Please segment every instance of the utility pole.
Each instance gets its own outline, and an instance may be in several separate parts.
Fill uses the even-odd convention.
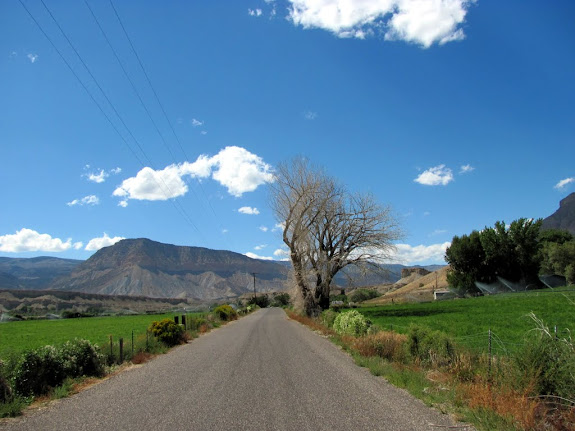
[[[255,273],[252,273],[253,277],[253,281],[254,297],[254,301],[257,302],[256,289],[256,274],[258,274],[254,272]]]

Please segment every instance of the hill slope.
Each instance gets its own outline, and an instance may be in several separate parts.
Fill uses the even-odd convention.
[[[256,273],[256,290],[261,291],[280,290],[284,288],[284,281],[287,277],[287,268],[276,263],[252,259],[241,254],[227,251],[217,251],[204,248],[169,245],[145,239],[125,239],[111,246],[103,248],[76,268],[70,275],[56,280],[49,289],[106,294],[168,298],[194,298],[204,300],[237,296],[253,289],[253,278],[252,273]]]
[[[83,262],[80,260],[66,259],[42,256],[44,257],[26,258],[16,258],[0,257],[0,287],[14,289],[45,289],[56,279],[68,274],[79,265]]]

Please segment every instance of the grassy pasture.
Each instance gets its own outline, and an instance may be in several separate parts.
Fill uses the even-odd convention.
[[[144,333],[153,321],[168,318],[173,319],[174,313],[149,315],[117,316],[99,317],[53,320],[35,320],[0,323],[0,359],[12,352],[19,353],[23,351],[47,345],[57,345],[76,338],[83,338],[99,345],[104,345],[108,343],[111,334],[116,344],[120,337],[127,341],[131,340],[132,329],[135,337]]]
[[[575,337],[575,289],[565,289],[567,288],[495,295],[475,298],[432,302],[391,305],[359,308],[358,310],[379,327],[387,330],[392,329],[397,332],[406,333],[410,324],[414,323],[442,331],[452,336],[460,344],[476,350],[487,350],[489,328],[493,331],[493,353],[507,353],[518,349],[525,342],[525,336],[535,327],[535,323],[528,315],[532,312],[551,329],[556,325],[560,336],[568,336],[570,331]]]

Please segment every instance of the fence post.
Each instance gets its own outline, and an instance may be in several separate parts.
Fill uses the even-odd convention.
[[[491,329],[489,329],[488,334],[488,352],[489,356],[488,365],[488,380],[491,381],[491,377],[492,359],[492,333]]]
[[[134,354],[134,330],[132,330],[131,337],[131,342],[132,340],[131,347],[131,353],[133,358]]]
[[[188,329],[186,327],[186,317],[187,316],[183,315],[181,317],[181,322],[184,327],[184,329]]]
[[[110,335],[110,360],[112,363],[114,358],[113,351],[113,337],[114,336]]]
[[[149,343],[148,338],[149,340],[149,333],[147,329],[146,332],[146,352],[150,351],[149,350]]]
[[[179,324],[179,318],[178,316],[174,316],[174,322],[177,324]]]
[[[554,330],[555,340],[559,339],[558,338],[558,330],[557,325],[554,326]]]
[[[120,338],[119,341],[119,356],[120,364],[123,363],[123,338]]]

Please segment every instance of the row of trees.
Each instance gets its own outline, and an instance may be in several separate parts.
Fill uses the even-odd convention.
[[[473,231],[470,235],[455,236],[445,255],[445,259],[451,266],[448,276],[449,285],[465,293],[479,292],[475,282],[488,283],[496,282],[499,277],[513,282],[517,282],[528,288],[540,287],[539,274],[556,274],[566,276],[569,283],[574,283],[575,261],[575,241],[569,232],[557,230],[541,230],[542,221],[522,218],[514,221],[508,226],[502,221],[497,221],[493,227],[487,227],[481,231]]]

